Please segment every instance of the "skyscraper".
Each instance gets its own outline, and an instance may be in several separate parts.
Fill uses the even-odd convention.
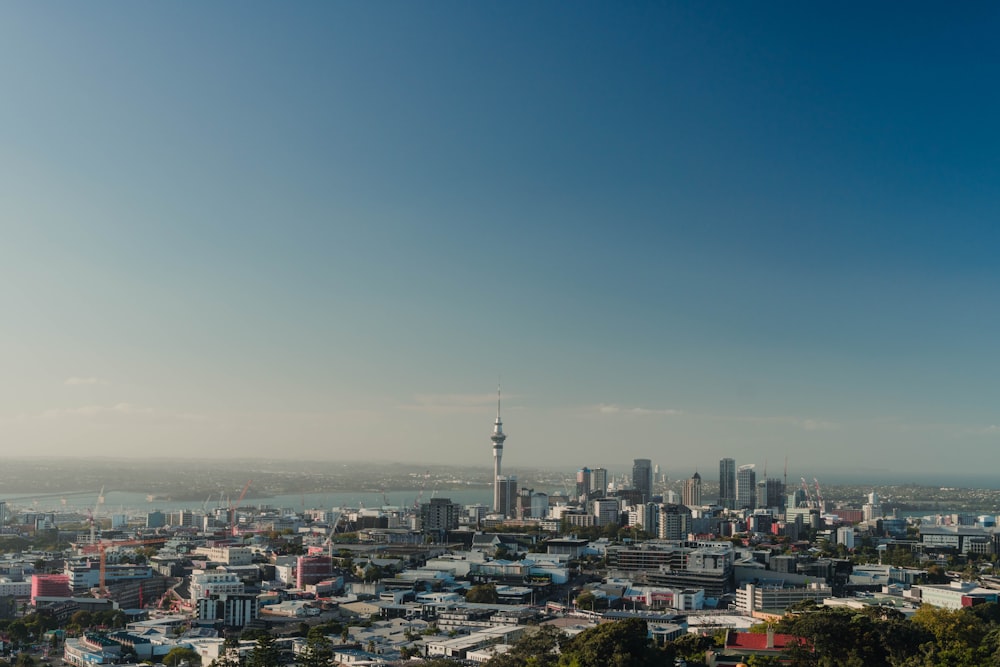
[[[496,512],[506,517],[513,516],[516,506],[518,491],[518,480],[516,476],[510,476],[502,475],[496,478],[496,487],[499,489],[498,494],[498,506]]]
[[[594,468],[591,472],[591,491],[598,492],[598,497],[602,497],[607,494],[608,476],[608,471],[604,468]]]
[[[736,504],[736,467],[735,460],[731,458],[724,458],[720,460],[719,487],[719,505],[727,509],[733,509]]]
[[[497,397],[497,415],[491,439],[493,446],[494,472],[494,490],[493,511],[507,515],[502,506],[501,499],[501,460],[503,452],[503,447],[506,436],[502,430],[502,423],[500,415],[500,388],[498,384]],[[509,511],[509,504],[506,509]]]
[[[591,490],[591,470],[587,466],[578,471],[576,479],[576,492],[577,498],[581,498],[585,500]]]
[[[757,482],[756,507],[761,508],[768,508],[783,509],[785,504],[784,491],[784,485],[781,479],[775,478],[770,478]]]
[[[754,508],[756,501],[756,476],[754,464],[740,465],[736,472],[736,509],[749,508]]]
[[[634,463],[632,473],[632,478],[633,488],[642,494],[642,501],[647,502],[652,498],[652,464],[650,459],[634,459]]]
[[[699,473],[695,472],[690,479],[686,480],[683,490],[682,500],[684,505],[689,507],[701,505],[701,477]]]

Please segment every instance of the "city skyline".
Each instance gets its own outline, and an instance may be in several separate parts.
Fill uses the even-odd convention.
[[[792,461],[796,471],[865,470],[956,473],[995,462],[1000,425],[996,407],[999,266],[995,260],[1000,96],[992,42],[1000,11],[994,6],[836,7],[665,4],[625,8],[588,3],[570,12],[555,4],[376,6],[304,2],[290,9],[266,4],[79,6],[13,2],[0,8],[0,68],[11,104],[1,107],[0,205],[4,370],[0,384],[0,437],[10,454],[66,456],[196,456],[407,461],[489,466],[493,380],[504,376],[504,415],[513,438],[503,466],[627,467],[636,457],[662,464],[672,479],[713,475],[719,460]]]

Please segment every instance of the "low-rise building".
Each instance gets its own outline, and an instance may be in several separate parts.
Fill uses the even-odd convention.
[[[965,607],[970,607],[985,602],[997,603],[1000,591],[992,589],[983,588],[974,582],[954,581],[949,584],[937,585],[916,585],[911,588],[919,595],[920,602],[948,609],[959,609]]]
[[[806,586],[788,586],[780,582],[762,582],[755,584],[745,584],[736,591],[736,608],[745,613],[751,615],[761,612],[772,614],[783,614],[787,608],[803,600],[813,600],[820,603],[824,598],[832,597],[832,588],[822,583],[813,583]]]

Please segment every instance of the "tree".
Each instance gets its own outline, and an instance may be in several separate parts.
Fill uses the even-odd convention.
[[[493,657],[486,663],[486,667],[551,667],[556,667],[559,658],[557,650],[561,644],[566,641],[566,635],[560,630],[553,626],[540,626],[534,633],[527,634],[517,641],[508,652]]]
[[[81,610],[71,614],[69,621],[71,625],[75,625],[81,628],[89,628],[93,623],[93,616],[89,611]]]
[[[305,647],[298,657],[298,662],[301,667],[324,667],[332,664],[333,651],[332,650],[332,642],[324,635],[315,635],[310,631]]]
[[[263,628],[246,628],[239,634],[239,639],[242,641],[255,641],[264,636],[270,636],[268,630]]]
[[[603,609],[607,607],[607,599],[603,597],[599,597],[589,590],[585,590],[576,597],[576,606],[581,609],[593,611],[599,609]]]
[[[14,645],[18,647],[29,640],[29,630],[24,620],[18,620],[14,621],[7,627],[7,633],[11,641]]]
[[[234,634],[226,635],[222,650],[219,657],[211,662],[209,667],[243,667],[244,661],[239,652],[239,641],[238,636]]]
[[[178,646],[171,649],[164,657],[162,663],[167,667],[175,667],[185,661],[193,666],[201,664],[201,658],[197,651],[187,647]]]
[[[664,649],[667,658],[663,664],[672,665],[676,660],[681,659],[685,661],[689,667],[705,664],[706,651],[721,645],[715,637],[697,634],[688,633],[667,643]]]
[[[466,601],[472,603],[478,603],[497,604],[497,590],[495,584],[490,583],[474,586],[466,593]]]
[[[34,667],[36,663],[34,658],[27,653],[20,653],[17,657],[13,667]]]
[[[269,634],[258,637],[254,648],[250,652],[247,659],[247,667],[274,667],[280,663],[280,652],[273,637]]]
[[[646,621],[639,619],[629,619],[621,621],[602,624],[581,633],[563,645],[559,665],[566,667],[650,667],[661,664],[663,657],[657,649],[653,647],[648,637]]]

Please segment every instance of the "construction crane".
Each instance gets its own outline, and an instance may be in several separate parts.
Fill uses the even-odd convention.
[[[333,513],[331,524],[325,543],[328,552],[328,556],[332,558],[333,554],[334,535],[335,535],[340,518],[343,513],[338,511]]]
[[[84,554],[97,552],[99,556],[99,591],[102,596],[106,593],[106,553],[108,549],[112,549],[120,547],[133,546],[162,545],[166,542],[167,536],[157,538],[102,542],[89,545],[81,550]]]
[[[823,500],[820,485],[817,478],[814,477],[813,481],[814,481],[817,499],[817,506],[821,511],[825,511],[825,504]]]
[[[426,488],[427,480],[430,475],[429,470],[423,477],[423,481],[421,483],[421,487],[415,500],[413,505],[414,509],[419,509],[421,504],[422,499]]]
[[[801,477],[801,485],[804,492],[806,496],[807,502],[807,507],[814,507],[812,498],[808,484],[804,477]]]
[[[230,505],[229,509],[230,515],[230,534],[235,536],[237,532],[236,528],[237,524],[237,520],[236,513],[243,501],[250,487],[252,480],[248,480],[237,500],[235,505]]]
[[[90,524],[90,544],[96,544],[96,516],[99,511],[100,506],[104,501],[104,492],[105,488],[103,485],[98,495],[94,508],[92,512],[88,509],[89,520]]]

